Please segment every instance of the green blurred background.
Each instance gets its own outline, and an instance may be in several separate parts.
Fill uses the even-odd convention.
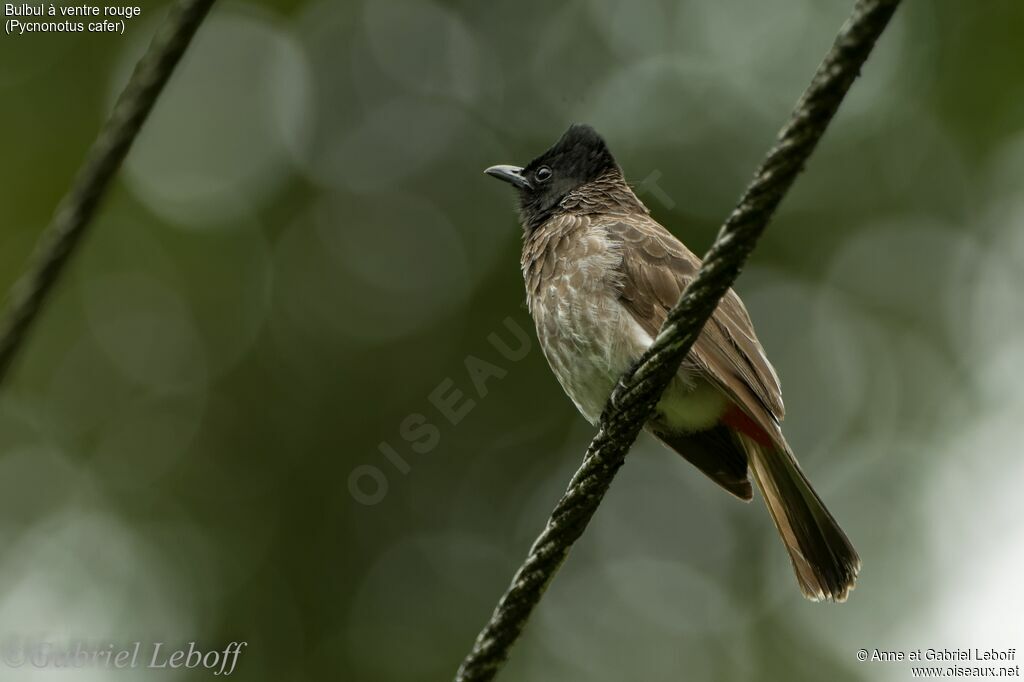
[[[11,639],[249,643],[235,677],[244,680],[446,680],[452,675],[582,456],[592,432],[559,388],[534,342],[517,266],[520,234],[509,189],[481,174],[488,164],[527,162],[575,120],[595,124],[658,219],[702,254],[850,10],[849,0],[623,2],[611,0],[500,2],[269,0],[216,5],[170,84],[0,397],[0,637]],[[862,579],[847,605],[805,603],[763,504],[739,505],[670,452],[643,437],[518,644],[502,680],[910,680],[909,664],[857,663],[858,648],[1023,647],[1020,419],[1024,408],[1024,4],[1016,0],[905,2],[738,284],[786,390],[788,436],[808,473],[863,555]],[[0,35],[0,286],[12,283],[168,4],[154,1],[123,35]],[[11,669],[0,664],[0,680],[210,679],[210,672]],[[517,346],[509,325],[527,330],[532,348],[520,361],[502,357],[488,335]],[[481,397],[465,365],[469,355],[502,368]],[[438,389],[467,412],[454,426],[429,397]],[[432,426],[429,448],[402,438],[423,421]]]

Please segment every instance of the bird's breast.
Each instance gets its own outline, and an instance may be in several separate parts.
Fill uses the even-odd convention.
[[[567,242],[554,243],[542,256],[543,260],[532,270],[525,266],[528,305],[535,322],[541,347],[554,373],[566,392],[589,421],[596,422],[617,380],[639,357],[651,341],[620,302],[616,278],[620,257],[616,246],[599,230],[590,230]]]
[[[536,326],[539,342],[556,378],[580,411],[591,423],[596,424],[617,381],[637,361],[653,340],[620,301],[621,244],[609,239],[603,229],[592,227],[575,233],[556,233],[538,236],[546,239],[541,248],[536,241],[524,250],[523,270],[526,283],[528,305]],[[725,395],[692,372],[681,370],[666,391],[658,407],[659,417],[673,431],[688,432],[705,429],[715,424],[727,405]]]

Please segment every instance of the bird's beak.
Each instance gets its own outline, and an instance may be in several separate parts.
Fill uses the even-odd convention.
[[[486,169],[485,173],[499,179],[509,183],[522,190],[529,189],[533,189],[528,180],[522,174],[523,168],[510,165],[496,165]]]

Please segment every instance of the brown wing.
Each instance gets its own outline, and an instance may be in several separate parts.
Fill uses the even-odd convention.
[[[778,378],[764,355],[743,304],[730,289],[697,339],[686,362],[730,396],[775,442],[775,448],[767,448],[742,434],[729,433],[731,443],[723,444],[721,437],[704,438],[726,430],[722,425],[698,434],[672,434],[678,441],[661,438],[726,489],[743,498],[750,499],[751,491],[745,479],[747,459],[792,562],[802,590],[810,599],[844,601],[854,585],[861,563],[855,549],[804,475],[784,439],[779,425],[784,413]],[[695,276],[700,261],[660,225],[645,216],[608,224],[608,233],[623,243],[621,270],[621,301],[650,335],[656,334],[685,285]],[[737,477],[736,457],[743,457],[743,479]]]
[[[740,298],[730,289],[695,343],[686,362],[723,391],[781,446],[786,448],[779,424],[785,415],[778,378],[765,356],[754,332],[751,320]],[[609,237],[622,243],[620,299],[644,330],[653,337],[658,333],[670,309],[677,301],[686,284],[695,276],[700,264],[699,259],[662,226],[648,216],[635,216],[608,222],[606,227]]]

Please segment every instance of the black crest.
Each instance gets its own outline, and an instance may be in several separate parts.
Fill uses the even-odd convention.
[[[601,136],[590,126],[574,123],[553,146],[522,168],[509,165],[492,166],[484,172],[512,185],[519,191],[521,219],[526,230],[530,232],[550,217],[568,193],[611,174],[622,184],[623,194],[633,198],[631,203],[646,212],[626,186],[616,162]]]
[[[554,145],[523,168],[522,175],[528,185],[520,188],[520,213],[523,224],[529,230],[545,221],[568,193],[599,178],[610,171],[618,171],[618,166],[602,137],[589,125],[573,124]]]
[[[596,179],[606,172],[618,167],[603,138],[590,126],[583,124],[572,124],[554,145],[527,165],[524,169],[524,175],[528,178],[542,166],[547,166],[553,171],[553,175],[562,179],[575,181],[577,186]]]

